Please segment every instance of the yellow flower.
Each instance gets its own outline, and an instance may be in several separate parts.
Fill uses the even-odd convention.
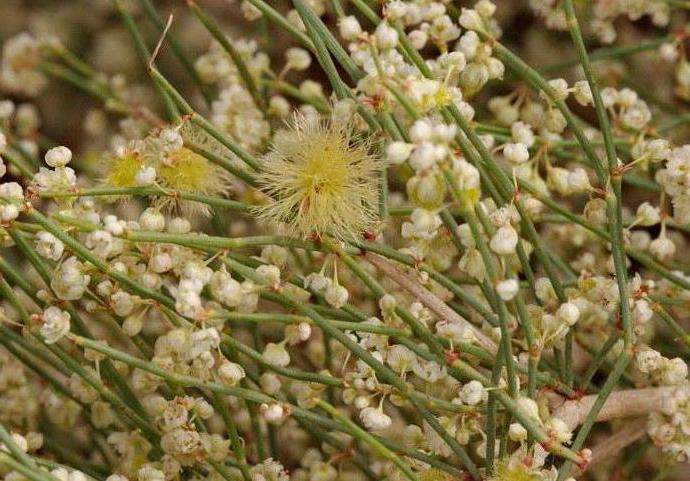
[[[131,187],[136,186],[135,176],[144,164],[143,160],[138,152],[134,150],[126,150],[120,154],[111,158],[107,161],[105,177],[103,183],[109,187]]]
[[[417,475],[419,481],[453,481],[455,478],[451,475],[436,468],[431,468],[421,472]]]
[[[163,161],[158,164],[156,168],[160,185],[168,189],[191,192],[209,195],[218,195],[224,193],[227,187],[227,175],[216,165],[212,163],[202,156],[186,148],[182,147],[168,154]]]
[[[208,215],[209,211],[207,205],[196,202],[180,200],[174,193],[179,192],[201,194],[209,196],[221,196],[227,193],[232,179],[225,170],[184,146],[180,135],[179,142],[172,146],[158,135],[153,134],[143,140],[136,142],[115,156],[106,160],[103,184],[109,187],[138,187],[137,176],[145,167],[154,167],[156,175],[155,185],[159,187],[162,195],[155,200],[156,206],[175,209],[179,208],[189,214],[200,212]],[[199,137],[198,133],[184,124],[181,128],[186,136]]]
[[[269,222],[278,222],[286,224],[293,235],[302,236],[327,234],[342,239],[357,236],[373,225],[376,220],[379,195],[379,176],[382,166],[380,161],[369,153],[367,142],[353,139],[350,128],[346,125],[328,120],[317,120],[296,116],[286,130],[276,133],[270,153],[264,156],[259,182],[262,191],[271,198],[267,205],[256,208],[260,217]]]
[[[498,462],[495,467],[493,475],[490,479],[490,481],[543,481],[544,478],[541,475],[538,469],[531,469],[524,464],[514,459],[505,459]]]

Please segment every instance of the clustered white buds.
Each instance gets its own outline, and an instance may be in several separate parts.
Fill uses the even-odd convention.
[[[301,42],[278,45],[269,55],[257,37],[216,38],[191,67],[207,105],[208,121],[154,71],[176,120],[170,126],[141,103],[143,90],[121,76],[92,75],[57,39],[20,34],[4,42],[0,62],[0,89],[24,99],[22,104],[0,99],[0,179],[0,205],[0,246],[9,248],[1,263],[0,328],[8,330],[7,350],[0,348],[0,421],[15,430],[0,445],[7,481],[22,481],[43,436],[25,429],[49,423],[51,432],[73,432],[92,473],[109,481],[214,481],[222,477],[252,481],[332,481],[368,477],[397,481],[406,475],[430,481],[453,475],[468,450],[467,475],[496,481],[556,479],[559,456],[590,463],[593,451],[571,449],[573,430],[555,402],[568,382],[580,347],[606,356],[583,385],[573,380],[571,389],[603,390],[608,361],[625,352],[635,354],[620,389],[664,395],[650,410],[647,432],[667,463],[690,461],[690,386],[686,359],[669,353],[685,348],[683,312],[690,299],[685,230],[690,221],[690,144],[683,145],[675,103],[690,99],[690,66],[683,49],[688,32],[674,32],[644,46],[667,64],[654,64],[660,100],[629,88],[599,87],[589,81],[546,76],[536,63],[527,70],[518,54],[540,46],[539,59],[549,54],[542,37],[510,32],[515,55],[504,46],[496,4],[487,0],[460,7],[447,0],[393,0],[355,3],[306,0],[285,11],[271,2],[244,0],[233,5],[247,20],[275,23]],[[609,0],[575,18],[556,0],[528,2],[544,26],[614,41],[619,24],[647,16],[656,27],[668,24],[678,2]],[[86,113],[75,153],[63,145],[47,149],[41,114],[52,102],[30,102],[47,85],[46,72],[69,80],[107,103]],[[37,466],[56,463],[48,476],[61,481],[87,481],[92,475],[64,466],[60,449],[48,442]],[[49,359],[33,348],[57,354],[56,379],[47,384],[21,362]],[[612,63],[610,59],[595,64],[602,73],[633,76],[645,71],[634,62]],[[351,424],[359,424],[401,459],[394,459],[379,449],[350,453],[373,439]],[[105,36],[113,65],[127,63],[129,51]],[[36,344],[8,334],[22,330],[44,342]],[[581,121],[600,113],[601,102],[611,122]],[[494,401],[501,426],[488,433]],[[212,30],[213,22],[193,6],[202,24]],[[99,154],[103,166],[91,169],[91,151]],[[262,455],[265,446],[282,461]]]

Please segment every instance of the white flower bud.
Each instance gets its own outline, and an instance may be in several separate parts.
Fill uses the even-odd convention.
[[[285,415],[284,409],[282,405],[278,403],[262,403],[259,408],[263,418],[268,422],[272,424],[279,424],[283,419]]]
[[[151,270],[156,273],[161,274],[166,272],[173,268],[173,261],[170,255],[166,252],[162,252],[153,255],[150,257],[148,265]]]
[[[652,318],[654,313],[650,306],[649,302],[645,299],[641,299],[636,301],[633,305],[632,314],[633,323],[637,325],[646,324]]]
[[[367,429],[372,430],[379,430],[388,428],[392,423],[392,419],[381,410],[379,408],[367,407],[360,412],[360,418]]]
[[[650,253],[657,259],[663,262],[672,259],[676,251],[676,247],[673,241],[664,235],[663,235],[655,239],[651,242],[649,248]]]
[[[191,232],[191,223],[186,219],[180,217],[176,217],[171,220],[168,225],[168,232],[176,234],[185,234]]]
[[[519,239],[516,231],[511,225],[504,225],[496,231],[490,242],[490,247],[492,251],[499,255],[511,255],[515,253],[516,247]]]
[[[165,230],[165,219],[164,215],[155,208],[149,207],[143,211],[139,218],[139,223],[143,230],[148,230],[155,231],[159,232]]]
[[[521,143],[508,143],[504,145],[503,152],[504,155],[508,161],[514,164],[520,164],[526,162],[529,158],[529,153],[528,149],[526,145]]]
[[[571,302],[566,302],[561,305],[556,312],[556,316],[558,320],[568,325],[569,326],[573,326],[578,321],[580,314],[579,307],[578,309],[577,305]]]
[[[7,223],[13,221],[18,218],[20,212],[18,207],[14,204],[3,204],[5,205],[0,204],[0,221]]]
[[[565,100],[568,96],[569,91],[568,90],[568,86],[567,81],[561,78],[556,78],[558,79],[553,79],[548,81],[549,86],[552,88],[554,96],[558,99]]]
[[[285,348],[283,343],[268,343],[265,347],[262,353],[262,357],[268,364],[280,367],[284,367],[288,366],[290,362],[290,358],[289,354]]]
[[[526,440],[528,434],[526,430],[520,423],[516,422],[510,424],[509,428],[508,435],[511,440],[515,442],[522,442]]]
[[[109,476],[108,476],[105,481],[130,481],[125,476],[118,474],[113,474]]]
[[[511,133],[513,140],[517,143],[522,143],[528,148],[533,146],[535,142],[535,136],[533,131],[531,127],[527,124],[521,121],[517,121],[511,125]]]
[[[115,314],[122,317],[128,316],[133,310],[135,305],[136,297],[132,295],[127,292],[120,290],[111,295],[110,300],[111,306]]]
[[[665,43],[660,46],[659,51],[660,56],[665,62],[672,63],[676,62],[679,56],[678,49],[674,43]]]
[[[296,47],[292,47],[286,50],[286,60],[288,65],[292,68],[299,71],[306,70],[311,64],[311,57],[308,51],[302,48]]]
[[[237,384],[242,379],[245,377],[245,372],[242,366],[239,364],[225,360],[218,366],[218,374],[220,378],[223,382],[232,386]]]
[[[347,16],[341,18],[338,23],[339,29],[340,34],[343,39],[347,41],[353,41],[357,39],[362,33],[362,29],[358,20],[353,16]]]
[[[324,296],[326,300],[332,307],[339,308],[346,304],[349,297],[349,294],[346,288],[334,282],[333,281],[326,289]]]
[[[161,142],[161,147],[165,153],[169,153],[174,152],[179,150],[184,146],[184,142],[182,137],[177,128],[166,128],[161,130],[159,134],[159,138]]]
[[[418,50],[422,50],[428,42],[428,33],[420,29],[416,29],[409,32],[408,37],[411,44],[414,49]]]
[[[139,170],[135,176],[135,181],[136,185],[141,186],[148,186],[153,185],[156,179],[157,173],[155,168],[150,166],[144,166]]]
[[[274,395],[280,391],[281,387],[281,383],[279,377],[274,373],[270,372],[266,372],[261,375],[259,379],[259,383],[263,392],[269,395]]]
[[[674,358],[669,360],[665,359],[661,367],[661,382],[666,385],[676,385],[685,382],[688,375],[688,367],[684,360],[680,358]]]
[[[312,329],[310,325],[306,322],[302,322],[297,324],[291,324],[285,327],[285,338],[290,345],[295,345],[305,341],[309,339],[312,333]]]
[[[86,475],[82,472],[77,470],[74,470],[69,474],[68,481],[87,481],[88,479]]]
[[[584,106],[593,105],[593,98],[589,82],[585,80],[575,82],[573,89],[573,93],[576,100],[579,104]]]
[[[510,301],[516,296],[519,291],[519,283],[517,279],[508,279],[499,282],[496,287],[496,290],[500,298],[505,301]]]
[[[555,439],[558,443],[562,444],[567,443],[571,440],[572,436],[572,431],[568,427],[566,423],[562,420],[554,417],[549,420],[547,424],[548,434]]]
[[[433,133],[433,127],[431,123],[428,119],[420,119],[416,120],[410,129],[409,133],[411,138],[413,142],[420,143],[425,142],[431,140]]]
[[[137,481],[165,481],[166,477],[163,471],[156,469],[150,466],[144,466],[137,471]]]
[[[646,226],[650,226],[655,225],[661,221],[660,208],[653,206],[648,202],[644,202],[638,206],[636,213],[637,221],[638,225]]]
[[[476,10],[472,9],[462,8],[461,14],[457,22],[463,27],[468,30],[472,30],[479,31],[483,30],[484,26],[483,20],[481,16]]]
[[[51,286],[57,297],[63,300],[77,300],[81,298],[85,291],[90,281],[90,276],[84,274],[86,267],[74,256],[69,258],[61,264],[59,268],[55,273],[51,281]]]
[[[387,18],[394,21],[402,19],[406,15],[408,11],[408,4],[400,0],[395,0],[385,5],[385,14]]]
[[[280,269],[274,265],[267,264],[257,267],[256,272],[267,286],[276,287],[280,285],[280,281],[281,275]]]
[[[518,405],[521,410],[529,416],[536,419],[539,419],[539,409],[537,403],[532,399],[525,397],[519,397],[517,400]]]
[[[394,48],[397,46],[399,37],[398,38],[398,33],[394,28],[390,26],[385,22],[381,22],[376,29],[375,34],[376,43],[377,47],[381,50],[386,50]]]
[[[409,157],[415,145],[410,144],[400,141],[394,141],[389,144],[386,148],[386,157],[388,161],[392,164],[397,165],[404,163]]]
[[[49,149],[44,158],[47,165],[51,167],[57,168],[64,167],[70,162],[72,158],[72,154],[71,150],[63,146],[59,146]]]
[[[486,394],[484,387],[479,381],[473,380],[464,385],[461,390],[459,396],[463,403],[467,405],[473,406],[479,404],[484,398]]]
[[[587,202],[584,208],[584,215],[587,220],[591,223],[597,225],[604,225],[607,221],[607,210],[606,201],[600,198],[593,198]]]
[[[143,328],[143,323],[140,315],[129,315],[124,321],[122,325],[122,329],[125,334],[130,337],[136,336],[140,333]]]
[[[588,174],[583,168],[578,167],[573,170],[569,172],[567,179],[568,188],[571,193],[579,193],[588,191],[591,187]]]

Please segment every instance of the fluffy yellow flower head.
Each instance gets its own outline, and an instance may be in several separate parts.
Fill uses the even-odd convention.
[[[346,125],[330,120],[317,120],[296,116],[287,129],[276,134],[271,151],[264,157],[259,181],[262,191],[270,197],[268,204],[257,208],[259,216],[270,223],[280,222],[286,224],[293,236],[302,236],[327,234],[341,239],[354,237],[371,227],[376,220],[379,195],[379,173],[382,167],[380,161],[370,154],[366,142],[353,139],[350,128]]]

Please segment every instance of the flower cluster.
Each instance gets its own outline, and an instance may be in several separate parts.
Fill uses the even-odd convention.
[[[410,480],[568,481],[665,473],[690,460],[689,304],[690,300],[690,154],[683,103],[690,97],[690,66],[685,55],[687,32],[669,29],[687,20],[679,1],[607,1],[585,6],[575,0],[504,2],[481,0],[461,7],[449,0],[327,1],[229,1],[225,12],[192,1],[166,23],[156,3],[142,2],[89,2],[89,23],[68,8],[64,22],[80,18],[93,48],[65,34],[36,6],[17,7],[33,34],[4,35],[0,68],[0,477],[12,481],[311,481]],[[64,102],[59,81],[92,99],[92,103]],[[133,37],[136,48],[125,47],[125,34]],[[621,469],[627,448],[636,450]]]

